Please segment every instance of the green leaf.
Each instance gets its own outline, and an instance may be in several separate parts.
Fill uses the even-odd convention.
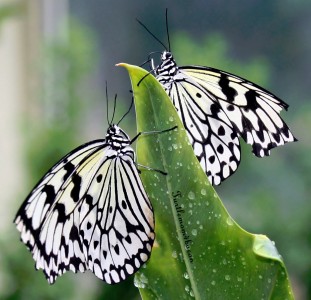
[[[169,175],[165,176],[158,172],[142,169],[141,177],[154,208],[156,240],[148,266],[137,273],[135,280],[143,299],[294,299],[284,264],[273,243],[266,236],[250,234],[241,228],[230,216],[198,163],[176,111],[162,87],[152,75],[147,76],[137,87],[138,82],[148,73],[135,65],[119,64],[128,70],[134,92],[138,131],[144,132],[167,129],[177,125],[178,129],[158,134],[141,135],[137,143],[138,164],[166,171]]]

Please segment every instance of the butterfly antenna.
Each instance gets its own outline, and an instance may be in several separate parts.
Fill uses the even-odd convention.
[[[118,126],[121,122],[125,117],[126,116],[128,115],[133,105],[134,99],[133,95],[132,98],[131,104],[128,110],[123,116],[117,124]]]
[[[166,7],[166,29],[168,42],[169,50],[168,48],[169,52],[171,51],[170,38],[169,33],[168,18],[168,10]]]
[[[115,94],[114,103],[113,114],[112,118],[111,123],[113,123],[113,120],[115,115],[116,105],[117,94]]]
[[[156,40],[167,50],[167,48],[162,41],[153,34],[141,21],[136,18],[136,20],[149,34]]]
[[[151,59],[149,57],[148,60],[147,60],[140,65],[139,66],[139,67],[143,67],[145,64],[150,63]]]
[[[111,124],[111,122],[109,121],[108,112],[108,108],[109,110],[108,105],[108,95],[107,80],[106,83],[106,114],[107,120],[109,127]]]

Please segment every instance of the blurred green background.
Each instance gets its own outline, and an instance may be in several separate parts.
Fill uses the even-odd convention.
[[[139,299],[138,291],[133,285],[133,277],[116,286],[108,286],[89,273],[81,274],[68,273],[57,280],[55,285],[49,286],[42,272],[34,272],[34,263],[30,254],[19,240],[19,235],[12,222],[16,212],[26,195],[52,164],[73,148],[87,141],[105,136],[107,126],[104,87],[107,79],[112,100],[114,93],[118,93],[116,121],[128,109],[131,100],[129,79],[126,71],[115,67],[115,63],[124,62],[139,65],[144,62],[151,51],[163,51],[162,47],[135,21],[136,16],[166,44],[165,7],[169,9],[169,24],[172,50],[179,65],[195,64],[211,66],[239,75],[253,81],[271,91],[290,105],[290,109],[282,115],[299,141],[274,150],[269,158],[259,159],[251,155],[250,147],[243,144],[241,165],[236,174],[219,186],[217,191],[234,219],[247,231],[266,234],[274,241],[286,264],[297,299],[311,299],[311,203],[309,194],[311,187],[310,157],[311,145],[310,131],[311,119],[310,91],[311,47],[311,2],[306,0],[294,1],[243,0],[235,1],[159,1],[47,0],[11,1],[0,0],[0,96],[2,105],[0,123],[1,150],[0,161],[1,204],[0,215],[0,299],[124,299]],[[134,111],[120,125],[132,136],[136,133]]]

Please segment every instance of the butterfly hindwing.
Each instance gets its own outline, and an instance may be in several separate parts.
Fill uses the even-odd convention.
[[[136,167],[133,162],[132,158],[123,155],[121,159],[116,159],[108,161],[99,168],[95,175],[96,180],[93,180],[81,207],[80,220],[80,231],[83,238],[83,248],[84,254],[88,259],[88,268],[93,271],[96,276],[108,283],[115,283],[120,282],[139,269],[149,258],[154,238],[154,224],[152,208],[141,182]]]
[[[212,184],[218,184],[233,173],[237,168],[240,161],[240,147],[238,138],[233,127],[217,101],[204,97],[205,91],[190,80],[183,80],[185,81],[174,82],[169,91],[169,95],[181,118],[186,129],[195,153],[202,167],[206,172]]]

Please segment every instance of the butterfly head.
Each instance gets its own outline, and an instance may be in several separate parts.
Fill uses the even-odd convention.
[[[174,59],[171,53],[171,52],[164,50],[166,51],[163,51],[161,55],[161,59],[162,63],[166,61],[174,61]]]
[[[125,148],[125,147],[130,145],[131,142],[129,137],[119,126],[115,124],[111,124],[107,130],[106,139],[107,144],[109,144],[113,149],[118,150]]]

